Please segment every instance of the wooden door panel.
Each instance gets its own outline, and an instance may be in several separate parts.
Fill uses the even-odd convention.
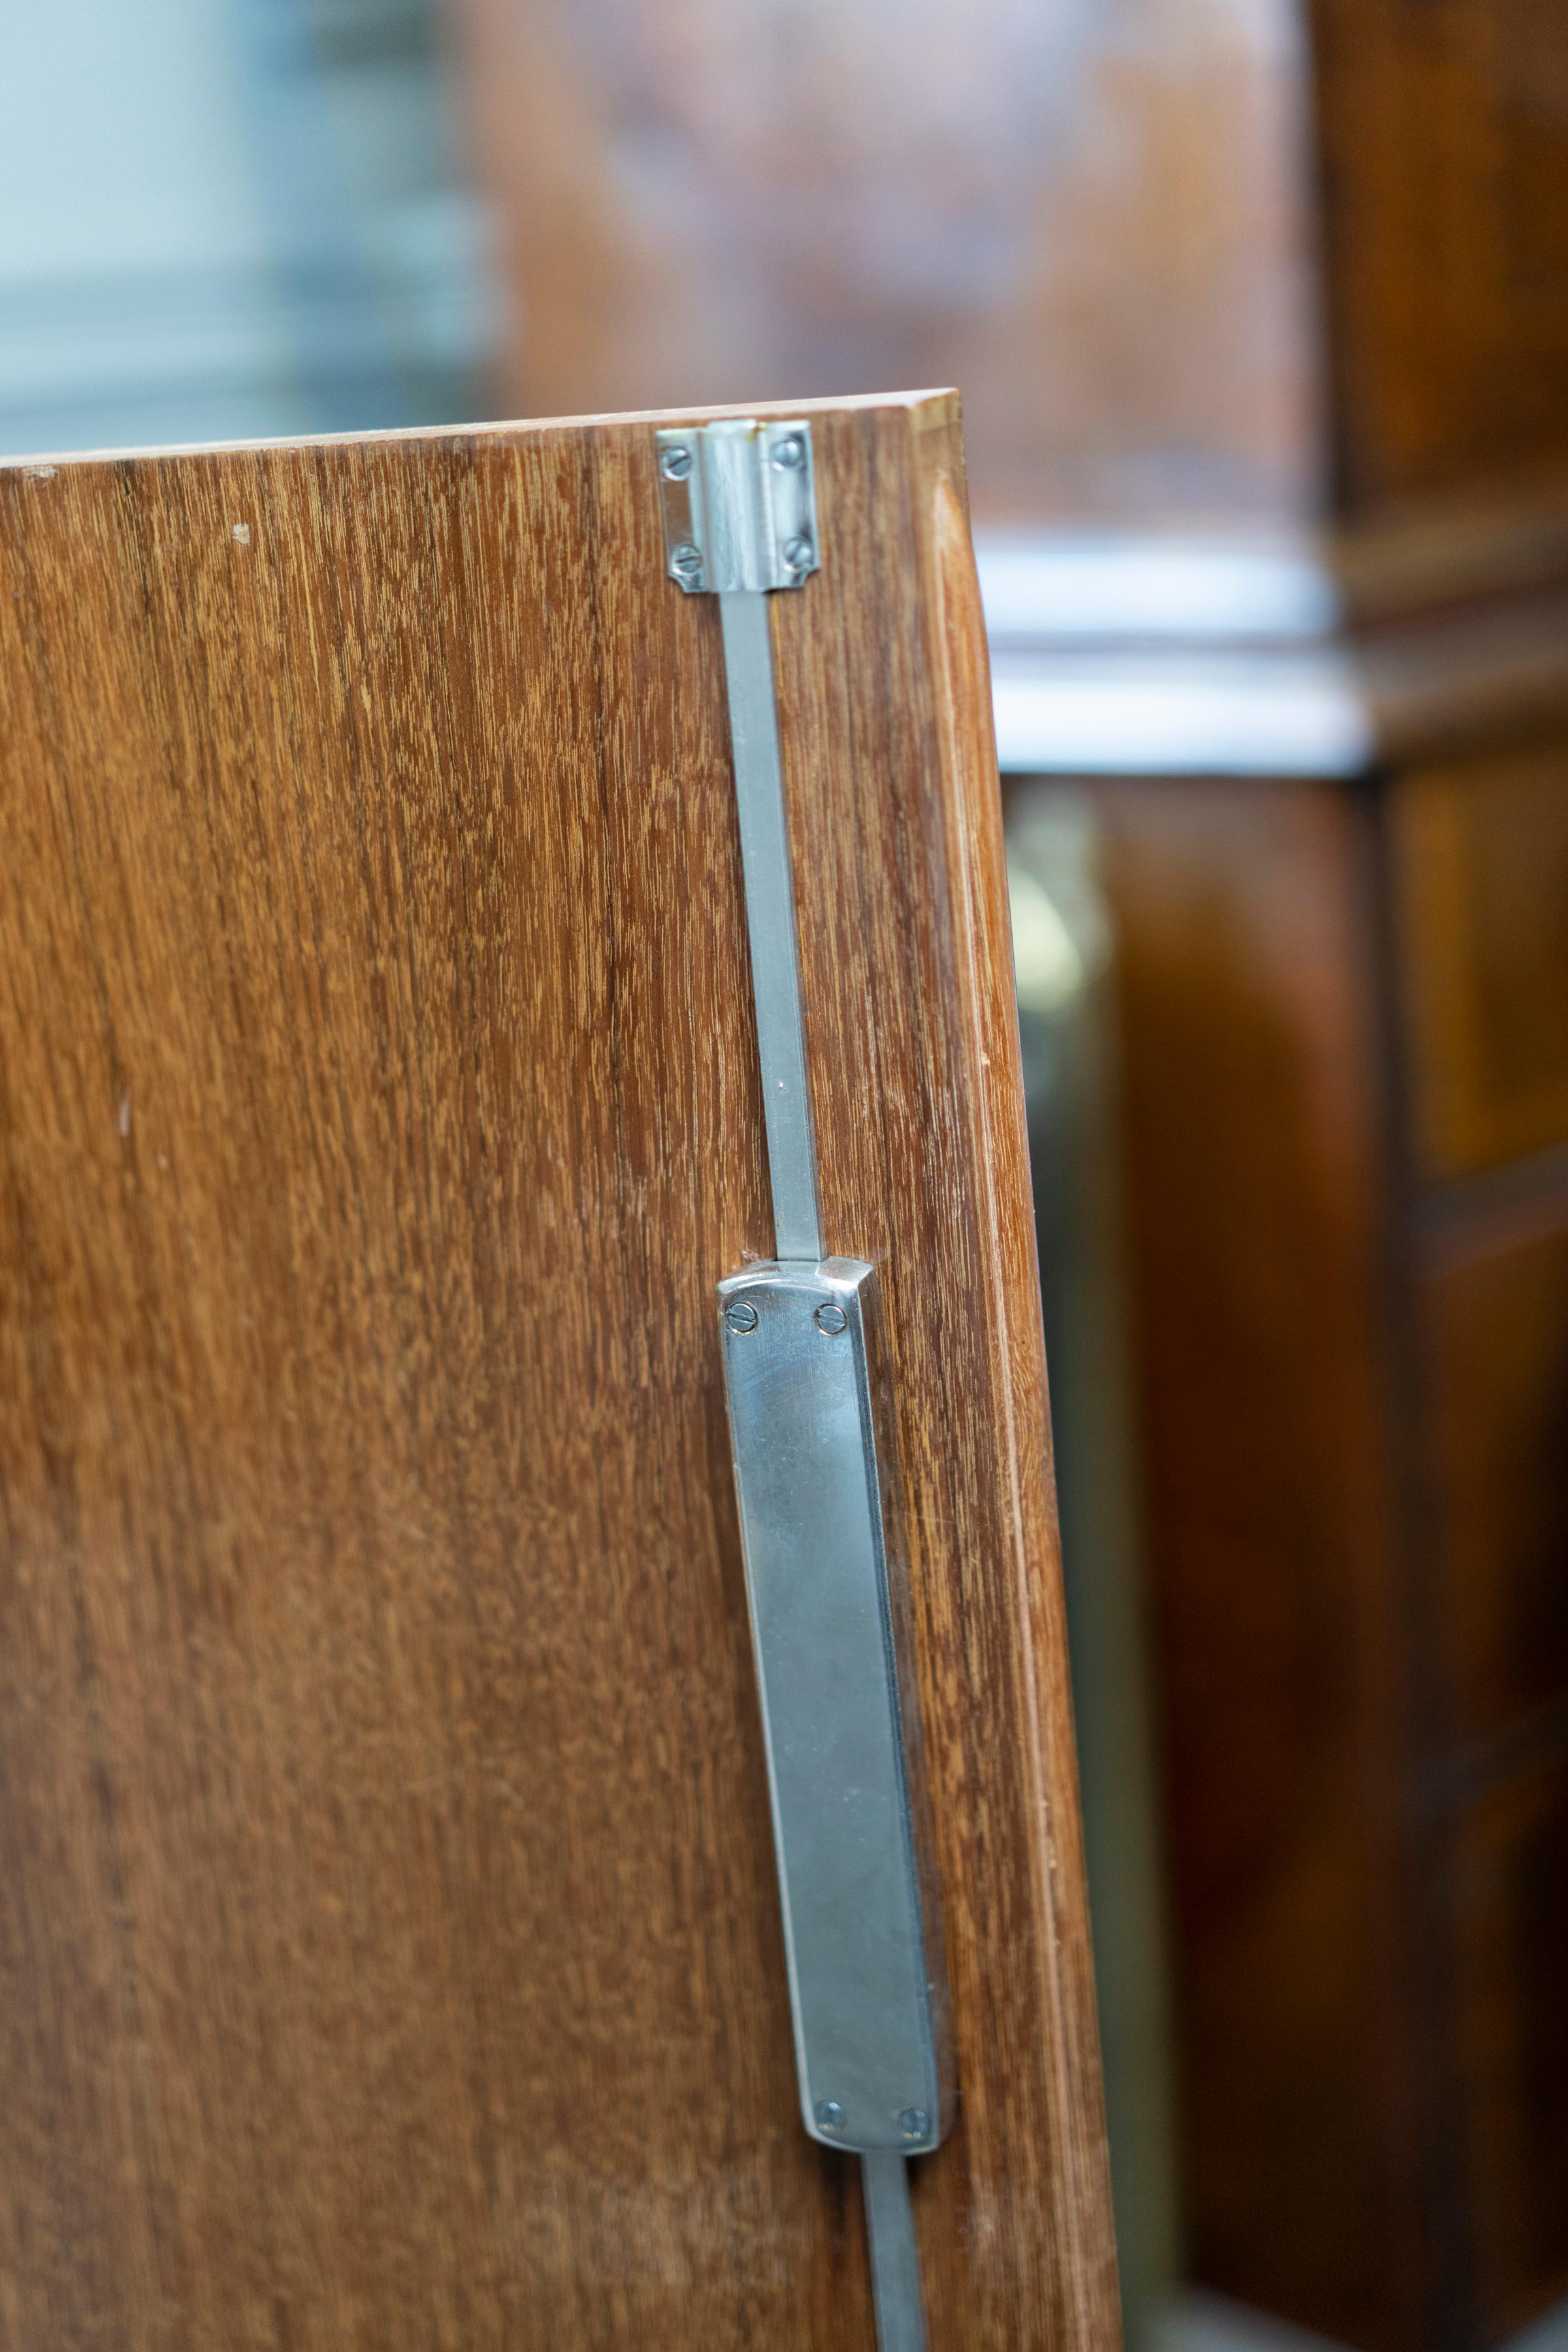
[[[8,851],[0,871],[0,2344],[150,2347],[869,2346],[869,2293],[853,2175],[800,2131],[712,1307],[713,1282],[772,1241],[716,613],[665,578],[648,418],[13,467],[0,471],[0,776]],[[954,402],[944,395],[814,408],[824,571],[773,613],[828,1246],[879,1261],[895,1368],[921,1673],[958,2041],[961,2121],[915,2185],[933,2344],[1078,2346],[1106,2339],[1114,2307],[996,801]]]

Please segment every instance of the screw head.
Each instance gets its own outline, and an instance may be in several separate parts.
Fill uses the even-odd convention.
[[[832,1302],[825,1302],[815,1310],[814,1319],[819,1330],[827,1336],[837,1336],[843,1333],[847,1327],[847,1314],[841,1307]]]
[[[825,2131],[837,2132],[842,2129],[845,2122],[845,2112],[839,2102],[828,2099],[816,2102],[814,2110],[814,2117],[819,2128]]]
[[[910,2140],[922,2140],[928,2137],[931,2128],[929,2115],[924,2111],[914,2106],[901,2111],[898,2117],[900,2130],[905,2138]]]
[[[773,461],[775,467],[784,470],[796,470],[803,467],[805,455],[805,444],[800,436],[790,435],[775,445],[773,453]]]
[[[687,478],[693,470],[693,456],[689,447],[684,445],[670,445],[663,450],[660,460],[662,472],[668,479],[679,480]]]
[[[758,1318],[756,1307],[742,1300],[732,1300],[724,1308],[724,1318],[729,1328],[733,1332],[741,1334],[748,1333],[756,1328]]]
[[[690,541],[680,543],[672,551],[670,560],[672,569],[682,581],[693,580],[700,576],[702,569],[702,559],[699,549]]]
[[[805,570],[812,562],[814,556],[813,543],[807,536],[802,535],[790,539],[784,550],[784,562],[790,569],[797,572]]]

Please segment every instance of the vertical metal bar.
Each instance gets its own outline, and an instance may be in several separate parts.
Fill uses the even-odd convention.
[[[866,2153],[862,2158],[862,2176],[879,2352],[925,2352],[927,2345],[918,2256],[906,2160],[896,2153]]]
[[[782,781],[767,599],[764,592],[740,590],[719,593],[724,650],[777,1258],[815,1263],[823,1256],[815,1142],[807,1076],[789,835]]]
[[[817,566],[809,427],[803,423],[756,426],[734,420],[697,431],[670,430],[658,436],[668,569],[685,593],[719,593],[777,1255],[784,1276],[807,1265],[825,1278],[841,1269],[824,1265],[815,1139],[808,1084],[789,832],[783,788],[767,590],[797,587]],[[864,2195],[879,2352],[927,2352],[921,2285],[905,2157],[893,2148],[863,2155]],[[895,2119],[905,2139],[931,2144],[941,2129],[942,2084],[933,2077],[930,2108],[909,2106]],[[845,2101],[829,2095],[814,2102],[803,2070],[802,2087],[812,2115],[807,2127],[825,2139],[851,2122]],[[739,1294],[737,1276],[721,1287],[730,1333],[758,1330],[759,1308]],[[814,1325],[815,1336],[831,1345],[848,1331],[848,1308],[840,1306],[835,1318]]]

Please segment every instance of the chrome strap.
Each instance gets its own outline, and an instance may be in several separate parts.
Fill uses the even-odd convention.
[[[925,2352],[925,2328],[905,2157],[935,2147],[948,2121],[952,2095],[936,1903],[910,1774],[919,1749],[897,1535],[896,1477],[885,1433],[876,1271],[859,1259],[824,1257],[797,940],[791,845],[781,771],[768,593],[799,588],[820,565],[810,425],[740,419],[658,434],[667,571],[684,593],[719,597],[775,1233],[775,1260],[744,1267],[718,1285],[720,1334],[768,1767],[803,2123],[820,2143],[860,2153],[880,2352]]]

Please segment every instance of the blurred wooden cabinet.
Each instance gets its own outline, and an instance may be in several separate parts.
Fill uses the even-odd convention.
[[[1315,478],[1297,24],[1292,0],[1058,0],[964,6],[934,0],[450,0],[478,172],[494,199],[498,261],[509,299],[496,398],[516,414],[548,414],[710,397],[751,401],[761,383],[837,394],[897,383],[962,387],[975,517],[987,521],[1216,517],[1245,526],[1302,509]]]
[[[1099,628],[1029,622],[1020,581],[1034,560],[1039,612],[1059,611],[1083,551],[1000,547],[994,557],[999,726],[1007,764],[1088,797],[1119,932],[1131,1240],[1173,1914],[1181,2161],[1192,2270],[1201,2281],[1343,2340],[1395,2350],[1494,2343],[1568,2293],[1568,16],[1500,0],[1325,0],[1314,9],[1324,494],[1315,525],[1267,549],[1189,547],[1190,578],[1229,584],[1204,606],[1168,592],[1172,551],[1121,545],[1103,559],[1123,582],[1168,578],[1160,612],[1121,629],[1102,576]]]
[[[1479,919],[1488,866],[1507,866],[1513,783],[1556,773],[1556,830],[1568,816],[1568,742],[1352,778],[1101,779],[1087,783],[1120,935],[1130,1221],[1173,1908],[1183,2172],[1193,2270],[1205,2282],[1350,2342],[1392,2347],[1493,2342],[1568,2290],[1568,1120],[1542,1131],[1556,1003],[1501,1022],[1491,1051],[1479,1005],[1506,1003],[1521,970],[1568,952],[1568,899],[1531,937],[1528,889],[1513,920]],[[1481,1168],[1433,1154],[1432,1087],[1490,1103],[1529,1096],[1532,1152],[1506,1151],[1499,1126]],[[1434,922],[1429,874],[1412,854],[1436,795],[1462,800],[1474,901]],[[1418,989],[1435,965],[1476,1018],[1426,1026]]]

